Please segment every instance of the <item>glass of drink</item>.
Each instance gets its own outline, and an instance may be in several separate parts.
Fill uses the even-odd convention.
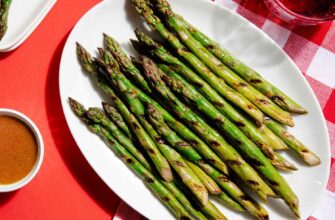
[[[335,19],[335,0],[264,0],[269,9],[277,16],[283,20],[287,22],[292,24],[307,25],[312,25],[319,24],[323,22],[328,21]]]

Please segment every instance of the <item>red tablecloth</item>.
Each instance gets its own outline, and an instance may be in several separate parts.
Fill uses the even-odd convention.
[[[45,158],[40,171],[36,177],[29,185],[13,193],[0,194],[0,219],[110,219],[115,213],[120,200],[99,178],[89,166],[77,147],[68,129],[61,109],[58,86],[58,73],[60,57],[64,44],[71,29],[80,17],[99,1],[97,0],[73,1],[58,0],[55,6],[41,24],[21,47],[12,52],[0,54],[0,108],[12,108],[22,112],[32,119],[38,125],[45,141]],[[333,158],[335,157],[335,41],[335,23],[328,23],[314,27],[302,27],[293,29],[269,14],[261,0],[244,0],[236,2],[228,0],[217,0],[216,2],[237,11],[266,32],[292,57],[305,75],[315,92],[324,111],[330,133]],[[332,219],[334,215],[327,217],[327,210],[331,210],[331,202],[335,206],[335,172],[335,164],[332,158],[331,175],[327,190],[315,215],[320,220]],[[122,219],[137,219],[142,218],[121,202],[120,211],[116,214]]]
[[[61,108],[58,85],[59,65],[62,50],[69,33],[80,17],[100,0],[87,0],[83,1],[77,0],[59,0],[54,7],[40,25],[27,40],[27,41],[14,51],[7,53],[0,53],[0,107],[15,109],[22,112],[32,119],[40,129],[45,142],[45,157],[40,171],[31,183],[18,191],[12,193],[0,194],[0,219],[24,219],[28,220],[47,219],[110,219],[114,214],[120,200],[100,179],[90,167],[76,145],[69,131]]]

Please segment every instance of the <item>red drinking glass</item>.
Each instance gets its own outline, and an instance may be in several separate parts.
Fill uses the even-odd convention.
[[[335,20],[335,0],[264,0],[269,9],[277,16],[288,23],[302,25],[312,25],[319,24],[326,21]]]

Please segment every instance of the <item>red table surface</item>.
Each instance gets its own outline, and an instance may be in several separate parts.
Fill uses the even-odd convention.
[[[71,30],[81,16],[98,2],[98,0],[73,1],[58,0],[55,6],[29,38],[15,51],[7,53],[0,53],[0,108],[9,108],[17,110],[25,114],[35,122],[41,131],[45,144],[45,156],[40,171],[30,184],[15,192],[0,194],[0,219],[77,219],[110,219],[114,214],[120,200],[102,181],[95,173],[85,160],[75,143],[69,131],[61,108],[58,85],[59,63],[64,44]]]

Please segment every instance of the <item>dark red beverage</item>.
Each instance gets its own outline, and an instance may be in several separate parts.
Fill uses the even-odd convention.
[[[286,7],[292,11],[299,14],[310,17],[310,16],[319,17],[323,17],[326,15],[330,16],[334,14],[335,13],[334,8],[335,10],[335,1],[331,0],[277,0],[280,2]]]
[[[315,24],[320,23],[324,21],[331,20],[335,18],[335,0],[265,0],[265,2],[271,11],[272,11],[279,17],[286,21],[291,23],[304,24]]]

